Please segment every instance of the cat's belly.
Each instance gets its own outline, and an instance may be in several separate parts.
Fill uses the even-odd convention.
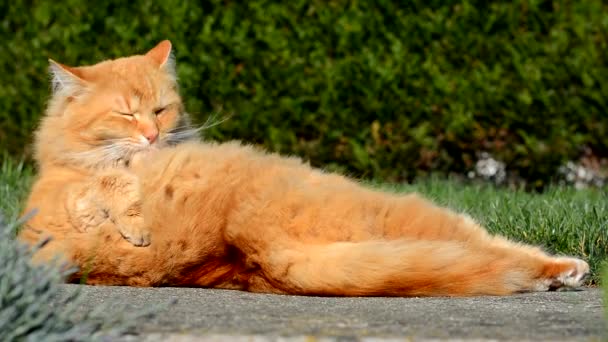
[[[357,241],[386,237],[385,217],[395,206],[398,196],[368,189],[340,175],[323,173],[296,160],[258,153],[250,148],[234,144],[215,145],[199,144],[186,144],[175,148],[159,151],[149,163],[138,171],[142,180],[142,192],[146,209],[144,215],[153,218],[160,226],[175,227],[187,226],[193,237],[203,235],[208,237],[221,234],[227,225],[245,226],[253,222],[260,222],[257,228],[262,236],[271,234],[276,228],[286,232],[293,238],[308,242]]]

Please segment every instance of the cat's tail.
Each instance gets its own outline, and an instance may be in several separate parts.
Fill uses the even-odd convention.
[[[564,286],[579,287],[590,268],[585,262],[574,258],[550,257],[537,248],[513,243],[499,237],[493,237],[484,245],[472,245],[464,242],[407,240],[332,243],[325,245],[298,245],[293,248],[276,251],[268,257],[262,268],[265,279],[280,292],[315,295],[372,296],[377,295],[412,296],[446,296],[501,295],[530,291],[543,291]]]

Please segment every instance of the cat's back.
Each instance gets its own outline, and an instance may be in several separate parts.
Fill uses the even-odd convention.
[[[226,192],[226,187],[251,185],[266,179],[279,177],[293,179],[299,179],[312,172],[311,168],[303,163],[299,158],[286,157],[264,151],[253,146],[247,145],[236,141],[224,143],[194,142],[185,143],[169,148],[161,149],[152,153],[133,166],[133,171],[141,178],[143,187],[150,187],[150,191],[159,184],[169,181],[184,181],[196,180],[200,183],[205,182],[223,187]]]

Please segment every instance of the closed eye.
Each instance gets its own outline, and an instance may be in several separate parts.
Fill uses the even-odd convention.
[[[166,107],[160,107],[162,108],[158,108],[154,110],[154,114],[156,115],[160,115],[164,110],[165,112]]]
[[[135,113],[130,113],[118,111],[114,110],[114,112],[123,116],[129,117],[133,117]]]

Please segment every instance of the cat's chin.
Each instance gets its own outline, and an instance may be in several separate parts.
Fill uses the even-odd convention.
[[[142,164],[147,157],[152,153],[158,150],[159,150],[159,146],[151,145],[133,154],[130,159],[126,162],[126,166],[129,168],[136,168],[142,165]]]

